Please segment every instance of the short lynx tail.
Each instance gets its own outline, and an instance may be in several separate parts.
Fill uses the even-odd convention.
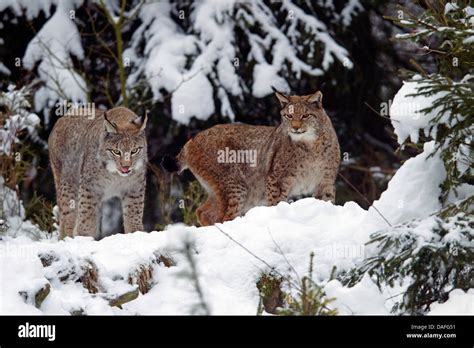
[[[166,155],[162,158],[161,162],[161,166],[166,172],[171,173],[181,172],[181,167],[176,157],[173,157]]]
[[[187,150],[189,143],[188,141],[176,157],[173,157],[166,155],[162,158],[161,163],[161,167],[166,171],[169,173],[176,173],[181,174],[184,170],[188,168],[186,157]]]

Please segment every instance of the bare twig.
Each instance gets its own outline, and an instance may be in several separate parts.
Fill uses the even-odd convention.
[[[374,209],[382,218],[391,228],[392,226],[392,225],[385,217],[375,206],[374,204],[371,204],[369,200],[346,178],[339,172],[338,175],[345,181],[347,185],[351,188],[363,198],[363,200],[367,202],[369,206],[373,207]]]
[[[371,105],[366,102],[364,102],[365,105],[375,113],[379,116],[383,118],[391,121],[400,122],[399,120],[393,119],[387,116],[383,116],[385,115],[380,114],[380,112],[376,111]]]
[[[294,272],[297,277],[297,279],[301,279],[301,278],[296,270],[291,264],[287,258],[283,251],[279,245],[275,240],[272,235],[269,229],[268,228],[268,232],[273,242],[288,265],[290,269]]]
[[[192,253],[192,244],[186,240],[184,248],[185,256],[188,261],[190,268],[190,272],[189,277],[191,278],[195,290],[198,295],[199,301],[199,307],[201,307],[205,315],[209,315],[211,314],[207,304],[206,304],[201,286],[199,281],[198,270],[197,272],[196,262]]]
[[[217,224],[214,224],[214,228],[215,227],[223,234],[229,239],[239,246],[252,256],[265,265],[272,271],[282,278],[288,281],[288,283],[294,286],[298,291],[302,292],[302,291],[301,287],[297,284],[294,283],[289,277],[284,275],[280,272],[277,270],[267,262],[251,251],[241,243],[233,238],[227,233],[220,228]]]

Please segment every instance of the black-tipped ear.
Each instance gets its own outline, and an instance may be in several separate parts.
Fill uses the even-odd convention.
[[[148,111],[146,111],[145,116],[144,118],[139,116],[135,118],[136,119],[132,121],[134,124],[140,127],[140,132],[144,130],[146,126],[148,117]]]
[[[319,91],[317,91],[317,92],[309,96],[308,95],[307,101],[308,103],[315,104],[320,108],[322,107],[322,98],[323,96],[321,92]]]
[[[289,98],[288,96],[283,94],[279,92],[272,86],[272,90],[274,91],[276,96],[280,102],[280,103],[282,107],[287,106],[285,105],[289,103]]]
[[[104,114],[104,130],[110,133],[117,133],[117,125],[113,122],[108,119],[107,115],[107,111],[105,111]]]
[[[144,131],[144,130],[146,127],[147,122],[148,118],[148,110],[146,110],[145,115],[145,117],[143,121],[142,125],[140,129],[140,131]]]

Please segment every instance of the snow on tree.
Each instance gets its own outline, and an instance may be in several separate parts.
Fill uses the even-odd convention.
[[[9,86],[6,92],[0,92],[0,108],[5,111],[0,114],[0,124],[3,125],[0,131],[0,231],[5,233],[11,231],[19,230],[19,226],[23,224],[25,217],[25,210],[19,196],[18,184],[23,179],[28,168],[28,163],[24,160],[22,148],[24,148],[25,138],[38,143],[45,145],[38,135],[37,130],[40,124],[40,118],[34,113],[30,112],[29,94],[28,89],[24,87],[18,90],[13,86]],[[22,227],[23,231],[28,231],[33,235],[40,230],[28,222]]]
[[[426,73],[422,68],[411,74],[395,97],[389,113],[400,145],[417,147],[421,153],[403,163],[378,201],[367,211],[351,201],[340,207],[308,197],[290,204],[283,202],[274,207],[255,207],[244,216],[221,226],[226,235],[213,226],[200,228],[174,224],[159,232],[118,235],[95,242],[83,238],[70,239],[57,243],[28,241],[39,229],[25,220],[16,185],[1,175],[0,195],[14,204],[3,205],[0,226],[0,268],[7,285],[1,287],[0,313],[5,314],[190,314],[189,305],[195,305],[196,290],[183,275],[189,268],[182,241],[193,240],[186,252],[195,251],[196,277],[211,314],[254,314],[259,300],[257,284],[263,273],[277,272],[290,281],[307,270],[309,256],[314,252],[314,298],[329,300],[324,304],[342,314],[379,314],[398,313],[421,314],[450,312],[471,314],[473,295],[473,256],[472,113],[473,11],[471,7],[448,3],[445,8],[428,10],[421,16],[404,18],[399,24],[414,29],[398,38],[415,40],[427,54],[439,54],[439,71]],[[113,51],[120,75],[120,93],[112,97],[110,104],[140,100],[137,89],[147,88],[155,104],[171,98],[171,117],[181,124],[188,124],[192,117],[204,120],[214,113],[236,119],[235,103],[271,94],[271,85],[285,91],[295,79],[323,76],[336,63],[350,68],[352,63],[345,48],[338,44],[327,21],[346,28],[363,8],[359,1],[348,0],[336,11],[333,1],[315,1],[251,2],[211,1],[194,2],[180,1],[130,2],[124,10],[114,1],[87,2],[84,6],[102,9],[101,19],[115,29],[104,45]],[[83,2],[42,1],[1,1],[0,10],[8,8],[18,15],[33,19],[43,10],[47,20],[29,44],[24,59],[25,67],[38,70],[40,87],[34,97],[36,109],[46,112],[57,99],[85,100],[91,86],[72,63],[86,57],[79,29],[85,22],[71,19],[71,11]],[[28,111],[28,104],[20,102],[21,108],[2,120],[0,157],[13,160],[24,131],[34,141],[39,118]],[[46,287],[52,294],[43,304],[31,303],[31,295]],[[25,94],[12,89],[2,94],[3,105],[14,105],[11,96]],[[122,35],[132,38],[120,49],[110,43]],[[29,248],[31,258],[10,251]],[[127,294],[127,303],[119,309],[115,304]],[[107,62],[96,58],[97,70]],[[173,254],[172,263],[159,256]],[[436,37],[430,43],[437,46],[427,46],[426,37]]]
[[[69,100],[75,103],[83,101],[87,101],[87,91],[86,84],[80,73],[76,72],[70,55],[74,55],[78,59],[84,58],[84,52],[81,44],[79,32],[76,26],[70,17],[69,11],[72,9],[68,2],[58,2],[56,10],[52,16],[45,24],[34,38],[29,44],[23,58],[25,68],[32,70],[38,62],[38,78],[44,83],[35,93],[35,109],[38,111],[45,110],[45,123],[48,124],[47,112],[52,108],[58,100]]]
[[[420,50],[436,56],[438,68],[434,73],[428,73],[418,66],[420,71],[416,74],[411,74],[410,78],[396,96],[400,109],[392,107],[392,119],[400,121],[393,124],[401,145],[410,137],[411,142],[418,143],[420,140],[418,134],[422,132],[426,140],[433,139],[436,144],[436,153],[441,155],[446,169],[446,176],[442,185],[442,202],[452,201],[463,195],[464,187],[473,180],[474,146],[474,75],[473,65],[474,8],[466,4],[464,6],[448,2],[444,7],[439,4],[432,4],[420,18],[407,14],[407,18],[395,22],[411,29],[410,33],[396,35],[399,40],[409,40],[419,45]],[[411,107],[412,110],[407,110],[406,106]]]
[[[133,66],[128,82],[131,87],[143,78],[147,81],[155,100],[160,101],[164,98],[163,91],[171,93],[172,117],[180,123],[188,124],[191,117],[206,119],[219,108],[222,115],[234,120],[235,114],[230,102],[234,97],[241,100],[249,91],[253,97],[260,98],[272,93],[272,85],[278,89],[288,90],[287,78],[292,77],[299,78],[303,72],[311,76],[319,76],[337,61],[349,68],[353,66],[346,49],[339,45],[329,32],[325,24],[314,15],[310,15],[292,1],[283,1],[280,6],[270,6],[262,2],[202,1],[189,6],[186,11],[179,6],[179,2],[146,3],[140,10],[141,26],[135,31],[131,46],[123,55],[129,57]],[[236,41],[236,35],[243,35],[248,41],[247,55]],[[240,72],[245,69],[252,69],[253,80],[245,81]],[[218,103],[213,99],[216,94]]]
[[[83,59],[84,55],[79,32],[74,20],[74,8],[80,5],[83,1],[49,1],[45,2],[25,1],[7,1],[0,4],[0,11],[10,7],[18,16],[24,15],[30,20],[37,17],[41,11],[49,18],[28,45],[22,59],[23,67],[29,70],[37,69],[37,80],[42,83],[34,93],[34,107],[37,112],[43,112],[45,119],[45,124],[49,125],[49,111],[54,108],[57,101],[67,100],[75,103],[87,101],[87,88],[86,83],[80,72],[76,70],[71,58],[72,54],[78,59]],[[50,16],[51,5],[55,5],[55,12]]]
[[[0,153],[9,156],[14,155],[12,154],[14,144],[17,144],[21,141],[17,138],[20,132],[25,131],[33,140],[38,141],[38,135],[36,130],[40,123],[39,117],[35,114],[28,111],[31,106],[27,98],[30,94],[25,87],[18,90],[12,85],[10,85],[7,91],[0,94],[0,105],[8,111],[5,116],[9,116],[3,121],[2,129],[0,129]]]
[[[203,120],[216,113],[233,120],[235,113],[232,103],[250,96],[261,98],[272,93],[271,85],[283,91],[288,91],[288,79],[303,76],[320,76],[336,62],[350,69],[353,65],[346,49],[338,43],[325,21],[346,26],[364,9],[358,0],[343,2],[340,12],[336,11],[332,2],[322,1],[317,4],[303,3],[287,0],[277,3],[206,0],[194,3],[183,1],[143,1],[123,2],[99,1],[89,4],[82,1],[53,1],[44,2],[18,1],[1,2],[0,11],[10,9],[18,16],[25,16],[30,21],[43,12],[48,19],[29,44],[23,58],[24,68],[31,70],[37,69],[37,80],[41,83],[34,97],[36,111],[43,111],[48,126],[49,120],[47,115],[59,99],[75,102],[87,101],[92,87],[86,76],[91,74],[85,65],[74,64],[73,58],[81,62],[85,57],[80,30],[90,18],[76,18],[81,6],[102,11],[115,32],[115,43],[100,41],[106,53],[115,57],[122,86],[121,98],[113,102],[124,102],[137,86],[146,86],[151,91],[154,102],[161,101],[171,93],[171,118],[186,125],[192,117]],[[324,20],[318,17],[318,10],[323,11]],[[86,58],[98,61],[102,58],[91,56]],[[124,35],[132,39],[122,41]],[[250,72],[250,79],[242,75]]]
[[[367,272],[381,288],[399,286],[403,288],[402,295],[395,300],[392,311],[397,313],[426,314],[433,303],[448,301],[450,293],[459,289],[466,292],[474,287],[474,270],[472,266],[474,258],[474,189],[472,172],[474,153],[474,106],[473,71],[474,53],[469,39],[473,36],[474,8],[448,3],[444,8],[433,4],[420,16],[406,14],[406,18],[394,20],[399,24],[411,29],[410,33],[397,35],[397,39],[412,39],[423,51],[438,55],[438,71],[428,74],[420,65],[416,65],[419,73],[411,73],[394,99],[389,113],[399,142],[403,146],[410,140],[418,147],[423,143],[423,152],[405,163],[390,182],[387,190],[374,204],[392,225],[373,234],[369,243],[371,252],[369,257],[357,268],[340,276],[345,284],[353,285],[361,281]],[[412,213],[401,214],[408,208]],[[424,42],[436,43],[429,47]]]

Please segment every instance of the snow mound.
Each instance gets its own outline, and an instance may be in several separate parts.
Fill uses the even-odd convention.
[[[375,201],[369,211],[369,218],[381,221],[383,219],[374,208],[374,207],[393,225],[405,222],[412,219],[422,218],[441,209],[441,204],[437,198],[441,192],[440,183],[444,180],[446,173],[443,162],[438,154],[433,154],[435,143],[433,141],[424,144],[424,151],[417,156],[406,161],[389,182],[387,190],[383,192],[379,200]]]
[[[332,305],[337,309],[339,314],[356,315],[364,314],[379,315],[386,315],[390,313],[388,309],[385,306],[385,299],[378,288],[367,273],[365,274],[361,281],[353,287],[349,288],[344,287],[339,281],[335,280],[330,281],[325,287],[324,289],[328,297],[335,299]]]
[[[260,296],[256,284],[262,275],[271,272],[289,275],[296,281],[307,274],[311,252],[314,254],[313,280],[323,286],[329,297],[337,297],[333,305],[342,314],[388,314],[393,304],[393,293],[388,289],[379,290],[368,276],[352,288],[345,288],[337,281],[328,282],[334,267],[339,271],[351,269],[371,255],[365,244],[373,233],[388,228],[387,223],[372,209],[364,210],[352,201],[340,206],[307,197],[290,204],[281,201],[277,206],[252,208],[245,216],[214,226],[197,228],[179,224],[169,225],[165,231],[111,236],[98,241],[83,237],[61,241],[43,239],[36,242],[24,237],[14,237],[7,231],[0,243],[0,256],[2,273],[0,314],[68,314],[72,313],[95,314],[192,314],[200,303],[193,281],[189,279],[190,263],[188,249],[192,251],[204,300],[211,314],[234,314],[255,315]],[[439,189],[441,162],[436,156],[428,158],[434,145],[427,143],[423,153],[407,161],[394,176],[387,190],[375,205],[393,224],[419,217],[424,218],[439,207],[436,198]],[[152,280],[149,291],[140,294],[136,299],[124,304],[121,309],[109,306],[108,298],[136,290],[137,284],[130,284],[131,275],[144,267],[149,270]],[[33,280],[38,287],[48,281],[51,285],[50,293],[39,309],[25,302],[20,293],[34,291],[24,285]],[[98,293],[89,293],[77,278],[86,265],[96,265]],[[52,261],[42,268],[38,258],[47,254]],[[173,261],[173,266],[165,266],[159,259],[164,255]],[[22,272],[10,264],[19,265],[29,272]],[[74,274],[65,278],[57,275]],[[405,204],[398,206],[400,199]]]
[[[238,244],[244,245],[249,250],[281,273],[288,273],[289,266],[286,259],[300,275],[306,275],[310,253],[315,252],[315,278],[319,281],[327,280],[334,265],[342,269],[352,267],[365,256],[363,244],[368,239],[368,231],[360,224],[367,212],[352,202],[340,207],[308,197],[292,204],[282,203],[274,207],[256,207],[245,216],[215,227],[190,227],[179,224],[171,225],[164,231],[147,233],[139,232],[126,235],[114,235],[98,241],[83,237],[56,242],[52,240],[35,242],[25,238],[6,238],[0,244],[0,252],[2,259],[2,298],[7,299],[0,307],[0,314],[40,313],[33,305],[26,305],[19,293],[32,278],[51,282],[51,292],[39,309],[45,314],[68,314],[80,309],[85,314],[190,314],[197,300],[191,281],[182,275],[189,270],[189,264],[183,251],[186,243],[191,242],[196,253],[195,259],[204,296],[212,314],[256,314],[259,297],[256,283],[262,274],[271,270]],[[155,283],[149,292],[124,305],[122,310],[109,306],[101,293],[119,293],[126,284],[130,274],[143,264],[152,266]],[[89,294],[74,277],[61,282],[56,274],[73,274],[85,260],[98,266],[98,280],[102,288],[99,294]],[[151,261],[159,254],[166,254],[175,261],[175,266],[169,268]],[[54,255],[54,262],[43,269],[37,255]],[[30,270],[23,274],[15,267],[8,267],[12,262]],[[343,226],[339,221],[351,221]]]
[[[466,292],[460,289],[455,289],[449,294],[449,298],[446,302],[442,303],[434,303],[430,306],[431,310],[429,315],[474,315],[474,289],[471,289]]]

